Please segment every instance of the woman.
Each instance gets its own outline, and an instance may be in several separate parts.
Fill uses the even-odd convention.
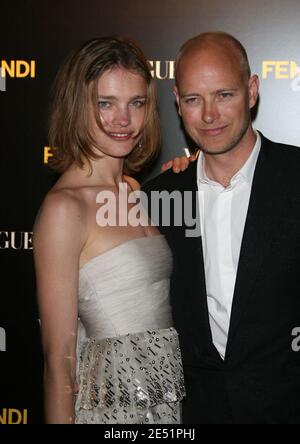
[[[155,156],[159,140],[159,129],[153,80],[146,60],[140,49],[131,41],[120,38],[102,38],[91,40],[70,56],[60,71],[56,80],[50,123],[50,146],[56,147],[52,167],[63,174],[45,198],[37,217],[34,229],[34,252],[44,355],[45,410],[47,423],[180,423],[180,401],[184,395],[182,367],[177,335],[172,325],[169,297],[169,279],[171,271],[171,254],[164,237],[153,227],[143,223],[136,224],[128,223],[128,215],[133,204],[118,205],[121,199],[139,186],[134,180],[123,176],[139,170]],[[115,197],[115,206],[111,202],[108,211],[116,223],[105,224],[99,215],[108,194]]]

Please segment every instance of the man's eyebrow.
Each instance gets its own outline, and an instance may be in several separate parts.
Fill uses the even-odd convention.
[[[180,97],[184,98],[192,96],[195,97],[200,97],[200,94],[196,93],[185,93],[180,96]]]
[[[217,90],[212,93],[214,94],[218,94],[224,92],[228,92],[233,91],[231,92],[238,91],[239,88],[234,88],[230,87],[232,88],[222,88]],[[198,93],[194,93],[190,92],[192,93],[184,93],[180,96],[181,98],[194,97],[199,97],[202,95]]]
[[[216,90],[215,93],[218,93],[216,94],[224,92],[238,91],[239,88],[221,88],[223,89]]]

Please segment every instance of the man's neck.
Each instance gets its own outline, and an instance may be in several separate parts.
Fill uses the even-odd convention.
[[[205,173],[209,179],[221,184],[225,189],[229,186],[233,177],[245,164],[251,155],[256,143],[256,135],[252,127],[251,130],[243,139],[239,144],[230,151],[221,155],[212,155],[204,154],[205,163],[204,161]]]

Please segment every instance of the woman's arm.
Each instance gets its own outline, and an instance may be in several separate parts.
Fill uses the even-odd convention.
[[[78,313],[77,306],[77,299],[79,264],[80,253],[85,242],[84,213],[82,205],[76,198],[64,191],[58,191],[47,196],[37,217],[34,229],[34,255],[36,274],[38,302],[41,321],[42,341],[44,356],[44,386],[46,423],[74,423],[74,406],[76,386],[76,346]]]

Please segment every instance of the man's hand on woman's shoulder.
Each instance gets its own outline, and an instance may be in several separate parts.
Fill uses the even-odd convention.
[[[161,168],[161,173],[171,168],[175,174],[183,171],[187,169],[190,163],[190,162],[194,162],[197,158],[197,154],[188,157],[186,156],[176,157],[173,159],[163,164]]]

